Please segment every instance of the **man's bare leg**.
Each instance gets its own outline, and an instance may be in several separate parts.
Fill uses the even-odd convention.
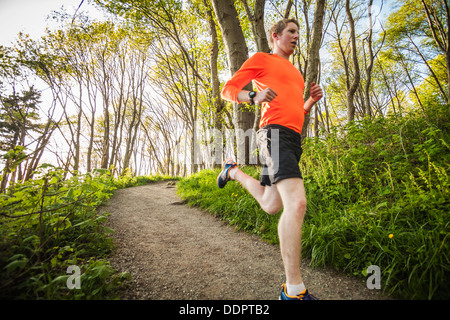
[[[278,234],[280,242],[280,248],[286,276],[286,282],[288,286],[299,287],[304,287],[300,269],[301,251],[301,245],[303,218],[306,212],[306,197],[303,180],[299,178],[291,178],[279,181],[276,185],[268,186],[262,186],[259,181],[249,176],[237,168],[233,174],[234,179],[241,183],[254,197],[259,203],[264,210],[270,214],[276,214],[284,207],[278,226]],[[291,295],[295,295],[303,291],[303,289],[296,293]]]
[[[306,212],[306,197],[303,180],[299,178],[290,178],[277,182],[277,187],[283,203],[284,209],[278,225],[278,232],[280,243],[280,247],[286,274],[286,284],[296,285],[303,283],[300,268],[302,231],[303,219]]]

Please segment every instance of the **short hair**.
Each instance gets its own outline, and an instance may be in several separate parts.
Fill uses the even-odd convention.
[[[292,18],[288,19],[286,18],[279,21],[272,25],[272,26],[270,29],[269,37],[268,38],[270,46],[273,48],[273,42],[272,35],[274,32],[278,34],[281,34],[283,30],[287,27],[288,23],[292,23],[296,24],[298,28],[300,27],[298,22],[296,19]]]

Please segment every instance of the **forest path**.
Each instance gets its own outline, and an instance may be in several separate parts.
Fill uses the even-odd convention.
[[[142,186],[117,190],[115,194],[101,210],[110,213],[108,226],[115,230],[114,239],[117,247],[110,260],[113,267],[120,272],[129,271],[132,275],[131,283],[125,294],[123,299],[214,300],[269,300],[278,299],[280,287],[284,280],[284,271],[278,246],[263,242],[259,237],[238,231],[204,211],[186,206],[176,194],[175,186],[165,182],[161,182]],[[310,292],[322,299],[381,299],[379,290],[368,290],[364,279],[349,277],[328,268],[310,269],[307,259],[301,263],[304,281]]]

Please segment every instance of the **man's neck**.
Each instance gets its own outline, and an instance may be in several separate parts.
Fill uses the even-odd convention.
[[[289,57],[291,56],[279,48],[277,47],[275,47],[273,51],[273,53],[279,56],[280,57],[285,59],[289,61]]]

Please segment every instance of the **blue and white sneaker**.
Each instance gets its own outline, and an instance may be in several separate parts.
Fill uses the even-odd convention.
[[[232,159],[228,159],[224,162],[222,171],[220,173],[217,178],[217,184],[219,188],[224,188],[224,187],[228,181],[232,180],[229,174],[230,169],[233,168],[237,167],[237,163]]]
[[[282,284],[281,288],[282,288],[279,300],[319,300],[319,299],[311,294],[310,295],[307,289],[306,289],[298,295],[296,296],[291,296],[287,294],[287,288],[286,284]]]

